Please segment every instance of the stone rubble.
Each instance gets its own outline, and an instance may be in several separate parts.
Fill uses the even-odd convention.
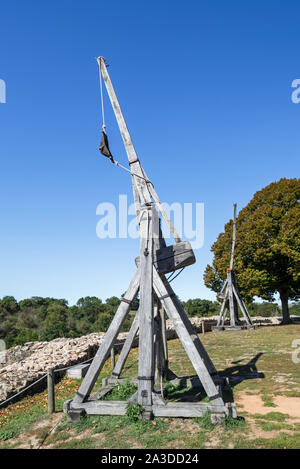
[[[0,363],[0,402],[12,396],[46,374],[48,369],[58,369],[72,366],[93,357],[97,351],[103,340],[105,333],[100,332],[98,333],[93,333],[77,338],[58,338],[48,342],[29,342],[22,346],[16,346],[6,351],[5,359],[5,363]],[[206,318],[190,318],[197,331],[201,333],[202,327],[202,321],[204,321],[205,332],[211,330],[211,326],[216,325],[217,320],[217,316]],[[271,317],[269,318],[251,318],[256,322],[268,324],[279,324],[280,318]],[[168,339],[175,338],[176,334],[170,321],[168,319],[166,323]],[[117,338],[116,343],[122,345],[127,337],[127,333],[120,333]],[[135,347],[138,341],[135,341]]]

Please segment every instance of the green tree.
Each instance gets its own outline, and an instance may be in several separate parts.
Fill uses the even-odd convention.
[[[49,305],[46,318],[42,324],[42,329],[41,340],[49,341],[59,337],[68,337],[67,318],[67,307],[63,305],[57,303],[53,303]]]
[[[10,314],[14,314],[18,312],[19,310],[19,306],[17,300],[12,296],[4,296],[0,301],[0,312],[4,315]]]
[[[257,316],[264,317],[279,316],[281,312],[278,306],[278,304],[270,302],[265,302],[265,301],[261,303],[257,303],[253,302],[246,305],[250,316]]]
[[[20,328],[19,330],[18,328],[18,333],[14,340],[15,340],[15,343],[19,345],[23,345],[27,342],[31,342],[39,340],[38,339],[38,332],[35,330],[34,330],[27,328]]]
[[[106,304],[113,307],[117,309],[119,305],[121,300],[117,297],[115,296],[113,296],[106,299]]]
[[[300,302],[296,303],[295,303],[291,305],[290,309],[290,313],[296,316],[300,316]]]
[[[105,308],[103,304],[101,299],[94,297],[87,296],[87,297],[80,298],[77,302],[78,310],[78,314],[80,318],[84,317],[88,322],[92,323],[96,321],[99,313],[104,312]]]
[[[189,317],[190,316],[195,316],[200,317],[207,316],[214,313],[215,311],[215,307],[212,307],[214,303],[209,300],[202,299],[198,298],[194,298],[196,299],[191,299],[187,300],[184,304],[184,308]]]
[[[286,324],[290,322],[288,301],[300,299],[300,179],[283,179],[279,181],[272,183],[256,193],[247,206],[239,213],[237,221],[236,246],[234,267],[240,291],[246,300],[251,301],[255,295],[269,301],[274,301],[277,292],[281,299],[283,319],[282,323]],[[226,270],[229,266],[232,236],[232,219],[225,226],[225,233],[220,233],[217,240],[212,247],[214,255],[213,264],[206,267],[204,277],[205,285],[215,291],[219,291],[226,277]]]
[[[109,313],[105,312],[99,314],[97,319],[95,323],[93,325],[93,329],[92,327],[93,332],[106,332],[113,318],[113,315]]]
[[[105,311],[106,313],[114,315],[121,301],[118,297],[114,296],[107,298],[105,304]]]
[[[43,298],[41,297],[32,297],[31,300],[37,309],[37,314],[40,321],[41,321],[45,320],[47,315],[48,309],[50,305],[55,304],[63,306],[67,308],[68,304],[67,300],[63,299],[58,299],[50,297]]]

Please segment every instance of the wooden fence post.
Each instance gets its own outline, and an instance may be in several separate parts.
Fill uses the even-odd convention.
[[[202,318],[201,323],[202,334],[205,334],[205,322]]]
[[[50,413],[51,414],[55,412],[55,393],[54,386],[55,384],[54,371],[53,369],[49,369],[47,375],[48,397],[48,413]]]

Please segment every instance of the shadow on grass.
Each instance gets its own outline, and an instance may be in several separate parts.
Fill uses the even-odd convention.
[[[235,365],[224,370],[219,372],[219,376],[226,377],[229,381],[230,386],[234,386],[240,383],[245,380],[252,379],[261,379],[265,377],[264,373],[258,371],[256,365],[256,364],[259,359],[264,353],[260,352],[253,357],[249,362],[243,365],[238,365],[243,360],[233,361],[232,364]]]
[[[253,357],[249,362],[243,365],[238,364],[243,360],[233,361],[232,364],[235,365],[218,372],[218,377],[226,379],[227,384],[223,386],[223,396],[224,402],[234,402],[232,389],[238,384],[246,380],[253,379],[262,379],[265,377],[264,373],[258,371],[256,364],[259,359],[264,353],[260,352]],[[187,401],[209,401],[197,375],[194,376],[185,376],[177,379],[177,386],[168,386],[168,399],[184,402]]]

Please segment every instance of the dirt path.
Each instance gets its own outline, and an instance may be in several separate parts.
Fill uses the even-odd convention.
[[[13,441],[18,445],[18,449],[41,449],[46,442],[47,439],[59,424],[64,414],[62,412],[54,414],[50,417],[44,420],[42,420],[32,426],[29,431],[21,435]]]
[[[245,392],[239,392],[236,400],[237,408],[247,412],[250,414],[260,414],[265,415],[272,411],[280,412],[287,414],[291,417],[300,418],[300,398],[296,397],[292,397],[278,396],[274,397],[273,400],[277,407],[268,407],[264,405],[264,403],[259,395],[250,395]]]

